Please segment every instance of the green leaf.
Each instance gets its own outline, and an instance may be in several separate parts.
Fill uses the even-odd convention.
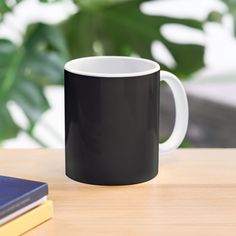
[[[179,78],[184,79],[188,79],[188,76],[199,69],[204,67],[204,63],[203,59],[204,53],[204,49],[202,46],[190,44],[182,44],[170,43],[166,39],[165,44],[172,54],[177,63],[177,66],[173,69],[171,71],[175,74],[179,76]],[[168,67],[167,69],[170,70]]]
[[[63,36],[58,28],[54,26],[53,27],[40,24],[29,26],[22,45],[18,46],[7,40],[0,40],[0,122],[1,126],[0,133],[0,140],[16,136],[19,131],[19,127],[14,122],[7,109],[7,105],[9,101],[15,101],[29,120],[30,127],[27,127],[31,130],[44,112],[50,107],[44,92],[44,88],[49,85],[59,84],[63,84],[63,67],[65,62],[68,58],[68,54]]]
[[[208,22],[215,22],[222,23],[223,14],[217,11],[211,11],[208,16],[207,19]]]
[[[84,9],[89,11],[98,10],[105,7],[112,5],[120,4],[121,3],[131,1],[137,1],[135,0],[95,0],[97,1],[91,0],[75,0],[75,2],[79,5],[82,10],[84,10]]]
[[[11,7],[8,6],[4,0],[1,0],[0,3],[0,16],[9,11],[11,11]],[[1,16],[0,19],[2,18]]]
[[[0,103],[0,142],[5,141],[3,140],[9,139],[16,136],[18,133],[20,129],[19,128],[14,122],[14,121],[11,116],[6,106],[2,106]]]
[[[27,32],[24,36],[22,45],[18,46],[7,40],[0,40],[0,141],[16,136],[20,129],[12,118],[8,110],[8,102],[15,101],[25,114],[29,121],[28,133],[32,136],[32,130],[43,113],[49,108],[49,104],[45,96],[44,91],[46,86],[63,83],[63,69],[65,61],[72,58],[94,55],[137,55],[146,58],[154,59],[151,50],[151,45],[153,41],[158,40],[162,42],[169,50],[176,61],[177,66],[172,69],[168,68],[164,65],[161,65],[163,69],[167,69],[184,78],[187,77],[204,65],[203,60],[204,49],[201,45],[181,44],[173,43],[165,38],[160,32],[163,25],[175,23],[202,30],[202,22],[190,19],[180,19],[172,17],[146,15],[140,11],[140,5],[145,0],[74,0],[79,6],[80,11],[59,25],[48,25],[38,24],[29,26]],[[15,5],[9,7],[5,2],[0,2],[0,15],[12,10]],[[39,0],[43,3],[61,1],[59,0]]]
[[[22,0],[7,1],[5,0],[0,0],[0,22],[3,18],[3,15],[8,12],[11,12],[16,5],[17,4]]]
[[[162,16],[152,16],[143,14],[140,10],[140,0],[126,1],[99,1],[90,6],[91,1],[87,1],[79,0],[80,4],[87,4],[87,7],[81,8],[80,11],[62,24],[62,28],[64,32],[72,58],[94,55],[129,55],[136,54],[142,57],[153,59],[151,48],[151,43],[156,40],[161,41],[169,50],[175,59],[178,66],[172,70],[178,75],[186,77],[200,68],[204,65],[203,60],[204,49],[202,45],[179,44],[168,41],[160,32],[161,27],[166,24],[172,23],[184,25],[196,29],[202,30],[202,22],[190,19],[180,19]],[[163,64],[162,68],[166,68]]]
[[[12,93],[11,99],[15,101],[21,108],[32,124],[36,123],[41,115],[45,111],[49,108],[49,104],[45,96],[41,87],[30,81],[22,80],[22,82],[18,85],[17,90]]]
[[[59,0],[39,0],[40,2],[45,3],[49,3],[61,1]]]

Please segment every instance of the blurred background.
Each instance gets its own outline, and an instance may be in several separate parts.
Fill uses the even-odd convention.
[[[163,69],[175,73],[183,82],[188,95],[190,110],[190,121],[187,136],[182,147],[236,147],[236,4],[236,0],[159,0],[153,1],[133,0],[6,0],[0,0],[0,146],[12,148],[25,147],[64,147],[64,121],[63,66],[67,60],[83,56],[98,55],[125,55],[149,58],[157,61]],[[161,128],[160,132],[161,140],[165,140],[169,135],[173,127],[175,113],[172,95],[163,83],[161,90]]]

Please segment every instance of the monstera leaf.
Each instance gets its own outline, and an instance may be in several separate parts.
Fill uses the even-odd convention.
[[[8,12],[11,12],[12,10],[21,0],[8,1],[6,0],[1,0],[0,3],[0,22],[2,19],[4,14]]]
[[[29,122],[29,126],[26,131],[32,136],[32,129],[44,111],[45,111],[49,108],[49,104],[44,94],[44,90],[45,86],[56,84],[62,84],[63,80],[63,76],[62,69],[65,61],[68,57],[66,49],[64,45],[63,38],[60,32],[57,28],[39,24],[29,27],[29,28],[22,45],[18,46],[7,40],[0,40],[0,124],[0,141],[14,137],[22,128],[15,123],[8,109],[8,103],[13,100],[23,111]]]
[[[5,1],[0,1],[0,14],[1,12],[0,17],[1,17],[0,20],[2,18],[1,15],[11,10],[11,8],[7,5]]]
[[[43,113],[50,107],[44,92],[44,87],[51,85],[59,85],[63,83],[63,67],[66,60],[78,57],[94,55],[136,55],[147,58],[154,59],[151,50],[151,45],[153,41],[157,40],[162,42],[169,50],[176,62],[176,67],[171,69],[162,64],[162,69],[168,69],[183,78],[187,78],[190,74],[203,67],[203,57],[204,49],[201,45],[187,44],[178,44],[168,40],[160,32],[161,27],[166,24],[179,24],[201,30],[202,28],[202,22],[196,20],[186,19],[181,19],[163,16],[152,16],[141,13],[140,6],[145,0],[73,0],[78,6],[79,11],[59,25],[49,25],[37,24],[29,26],[26,33],[23,37],[23,43],[20,45],[16,45],[7,40],[0,39],[0,142],[13,137],[22,129],[29,134],[32,138],[37,139],[33,135],[33,129]],[[14,101],[21,109],[27,118],[29,122],[28,128],[23,128],[18,125],[13,118],[13,114],[9,112],[9,102]],[[16,0],[12,6],[8,6],[11,1],[0,1],[0,22],[4,13],[11,11],[20,0]],[[59,1],[61,0],[37,0],[45,4]],[[38,140],[42,145],[44,144]]]
[[[142,57],[153,59],[151,51],[151,43],[156,40],[160,41],[168,48],[178,65],[171,71],[182,77],[186,77],[195,71],[203,67],[203,56],[204,50],[203,46],[190,44],[179,44],[169,41],[160,33],[160,29],[163,25],[173,23],[188,26],[197,29],[202,29],[202,22],[196,20],[186,19],[180,19],[162,16],[152,16],[143,14],[140,10],[140,4],[145,1],[135,0],[128,1],[126,0],[100,0],[96,1],[86,0],[76,0],[81,8],[79,12],[66,21],[62,26],[69,46],[70,53],[73,58],[91,55],[95,55],[99,54],[106,55],[129,55],[136,54]],[[165,69],[164,65],[161,67]]]

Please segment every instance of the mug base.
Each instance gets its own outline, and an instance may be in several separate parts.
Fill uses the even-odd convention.
[[[66,176],[75,181],[82,183],[91,185],[108,186],[119,186],[132,185],[137,184],[144,183],[151,180],[157,176],[158,174],[158,172],[157,172],[153,175],[149,176],[145,178],[133,180],[128,180],[124,182],[120,182],[102,181],[94,181],[86,179],[79,177],[77,177],[73,176],[66,172]]]

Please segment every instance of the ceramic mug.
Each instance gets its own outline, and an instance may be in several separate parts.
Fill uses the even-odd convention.
[[[85,183],[103,185],[122,185],[140,183],[151,179],[158,174],[158,155],[176,149],[181,143],[186,133],[188,121],[188,105],[186,95],[183,86],[176,76],[168,72],[160,70],[159,64],[151,60],[132,57],[110,56],[97,56],[75,59],[66,63],[64,68],[65,78],[65,144],[66,166],[66,175],[75,180]],[[165,81],[170,87],[174,95],[176,114],[175,126],[171,135],[166,142],[159,144],[159,118],[160,96],[160,81]]]

